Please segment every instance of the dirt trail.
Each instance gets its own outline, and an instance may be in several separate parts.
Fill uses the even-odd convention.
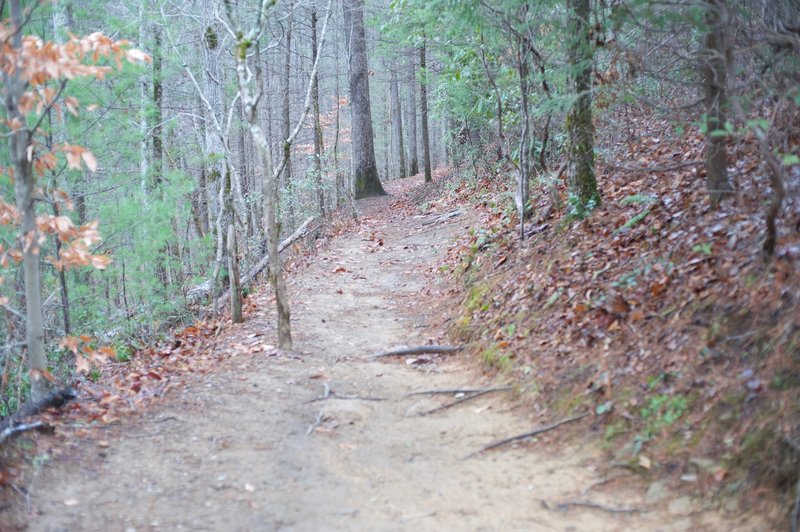
[[[453,398],[404,395],[414,390],[460,386],[486,386],[486,378],[455,356],[439,359],[433,364],[407,365],[404,360],[370,361],[368,355],[396,345],[424,343],[442,334],[426,325],[443,287],[434,275],[419,275],[420,269],[436,269],[454,233],[464,230],[465,220],[457,218],[438,225],[422,226],[422,219],[383,215],[368,220],[359,232],[335,240],[306,268],[289,279],[297,355],[240,354],[229,359],[216,373],[192,379],[182,392],[174,392],[156,408],[106,431],[107,447],[86,441],[77,451],[50,464],[31,487],[28,509],[31,530],[534,530],[756,530],[747,522],[723,522],[713,512],[666,511],[666,503],[649,509],[641,491],[611,483],[599,485],[584,496],[580,492],[607,478],[602,455],[576,446],[558,449],[558,431],[546,438],[556,444],[504,449],[463,461],[465,455],[500,437],[522,432],[542,422],[528,419],[501,395],[492,394],[430,416],[417,415]],[[256,331],[272,330],[272,308],[266,295],[258,295],[261,311],[250,315],[246,324],[227,331],[218,349],[231,349],[253,340]],[[612,507],[648,509],[644,513],[614,513],[593,507],[556,508],[557,503],[580,498]],[[388,198],[362,202],[358,209],[369,214],[386,208]],[[328,389],[333,397],[313,402]],[[371,236],[384,239],[380,246]]]

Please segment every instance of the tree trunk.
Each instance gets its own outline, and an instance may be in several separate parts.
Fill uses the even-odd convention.
[[[729,66],[732,61],[732,52],[729,33],[729,14],[725,0],[707,0],[705,18],[708,26],[704,44],[703,65],[706,106],[706,159],[707,187],[712,205],[716,207],[724,196],[734,190],[728,175],[727,136],[724,132],[727,119],[728,96],[727,83]]]
[[[153,40],[152,54],[152,60],[153,70],[152,74],[153,86],[153,103],[154,109],[152,121],[152,126],[153,184],[156,187],[162,183],[164,170],[163,163],[164,156],[162,118],[163,114],[162,46],[161,37],[161,29],[157,24],[152,27]]]
[[[569,44],[569,57],[570,67],[573,71],[572,82],[576,99],[568,113],[566,120],[566,127],[568,135],[567,150],[567,172],[571,206],[576,216],[583,217],[600,204],[600,195],[598,191],[594,169],[593,136],[591,82],[593,52],[590,36],[589,20],[591,13],[589,0],[568,0],[569,18],[568,33],[571,37]]]
[[[287,140],[290,134],[291,122],[290,124],[291,62],[291,48],[293,28],[293,1],[290,0],[288,4],[289,16],[286,34],[286,46],[284,67],[282,113],[282,138],[281,149],[283,150],[282,156],[288,158],[281,179],[281,185],[287,196],[286,201],[289,225],[294,226],[293,197],[292,189],[293,173],[291,154]]]
[[[420,97],[422,142],[425,183],[432,181],[431,160],[429,137],[428,115],[427,96],[427,81],[426,58],[426,45],[424,41],[419,51],[420,57]]]
[[[318,210],[322,218],[326,217],[323,186],[322,181],[322,155],[324,151],[323,134],[320,118],[319,87],[319,76],[314,78],[312,86],[312,100],[314,127],[314,176]],[[311,15],[311,24],[312,64],[317,54],[317,21],[316,0],[313,0]]]
[[[16,207],[21,217],[20,224],[20,243],[22,250],[22,262],[24,277],[26,316],[26,333],[27,363],[30,371],[31,397],[32,401],[38,401],[46,395],[49,387],[43,373],[47,371],[47,361],[44,346],[44,333],[41,296],[40,253],[39,236],[36,222],[35,187],[32,163],[27,156],[32,133],[27,127],[26,117],[20,108],[20,99],[25,90],[25,82],[21,80],[18,73],[10,73],[3,71],[3,90],[8,119],[20,123],[19,127],[11,131],[9,138],[9,156],[14,170]],[[15,33],[10,37],[11,45],[19,54],[22,49],[22,39],[24,16],[21,10],[19,0],[10,0],[10,14]]]
[[[338,209],[344,205],[347,194],[344,175],[339,168],[338,150],[340,134],[340,87],[339,80],[340,76],[339,69],[339,53],[338,40],[334,39],[335,73],[335,126],[333,150],[333,158],[336,192],[336,200],[335,207]]]
[[[416,85],[416,61],[412,53],[409,62],[409,82],[408,101],[406,127],[408,134],[407,144],[408,154],[408,163],[409,167],[408,174],[412,176],[419,173],[419,169],[417,147],[417,122]]]
[[[229,288],[231,300],[231,318],[233,323],[243,323],[242,308],[242,298],[238,263],[236,237],[233,223],[229,224],[227,233],[229,281]]]
[[[404,146],[403,137],[402,116],[399,92],[399,85],[396,71],[392,71],[390,86],[391,95],[392,117],[393,134],[397,159],[398,170],[397,177],[401,179],[406,177],[406,167]]]
[[[363,17],[363,0],[343,0],[346,40],[350,44],[349,57],[349,79],[353,170],[354,192],[355,199],[385,194],[379,178],[375,155],[373,130],[370,104],[369,73],[367,58],[366,39]]]

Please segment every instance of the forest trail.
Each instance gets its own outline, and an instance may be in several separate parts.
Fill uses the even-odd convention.
[[[668,511],[666,502],[654,508],[646,505],[643,490],[603,481],[626,472],[605,468],[603,454],[574,446],[558,448],[559,432],[551,432],[538,444],[489,452],[464,461],[466,455],[497,439],[529,430],[541,422],[527,419],[501,394],[491,394],[432,415],[419,414],[451,400],[453,396],[405,396],[413,390],[490,385],[486,378],[457,357],[441,357],[424,364],[408,364],[406,360],[369,360],[368,355],[399,345],[442,341],[442,331],[428,325],[447,286],[435,273],[454,235],[469,223],[462,217],[426,226],[422,217],[405,217],[389,212],[390,197],[361,201],[358,207],[364,220],[358,231],[333,240],[316,256],[310,266],[289,276],[296,353],[292,355],[241,352],[227,359],[216,372],[190,378],[188,385],[137,417],[104,429],[104,441],[85,441],[46,467],[30,488],[27,511],[31,531],[84,530],[660,530],[751,529],[721,522],[714,512]],[[256,342],[272,342],[258,332],[272,329],[272,303],[267,294],[258,293],[258,312],[251,312],[245,324],[226,328],[215,349],[236,350]],[[558,507],[559,502],[589,500],[607,508]],[[647,510],[641,513],[608,511],[631,508]]]

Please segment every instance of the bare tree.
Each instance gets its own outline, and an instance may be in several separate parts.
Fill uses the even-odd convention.
[[[260,44],[267,22],[267,13],[273,4],[272,0],[261,0],[254,24],[245,34],[230,2],[224,5],[229,26],[228,31],[235,40],[234,52],[239,90],[246,118],[262,172],[264,211],[264,224],[266,228],[269,263],[269,279],[275,294],[278,317],[278,340],[280,348],[290,350],[292,346],[290,312],[278,247],[279,232],[276,213],[277,201],[277,182],[288,161],[288,154],[291,146],[301,129],[311,106],[313,83],[316,79],[328,23],[331,13],[331,0],[329,0],[320,37],[320,44],[315,59],[306,93],[304,108],[294,129],[285,140],[283,156],[279,164],[274,166],[267,137],[258,120],[257,106],[264,94],[263,64]]]

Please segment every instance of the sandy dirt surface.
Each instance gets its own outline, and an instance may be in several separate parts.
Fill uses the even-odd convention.
[[[447,341],[433,324],[447,286],[437,270],[454,235],[467,230],[467,215],[424,226],[429,218],[388,214],[389,197],[360,202],[359,209],[367,218],[357,231],[329,242],[309,264],[289,277],[296,352],[270,356],[241,349],[256,342],[274,343],[272,302],[265,290],[255,295],[259,310],[250,314],[245,325],[228,327],[215,348],[232,354],[214,373],[190,378],[188,384],[142,414],[105,429],[102,442],[84,441],[42,469],[23,503],[31,531],[119,530],[577,530],[760,530],[759,523],[704,509],[703,504],[671,494],[657,504],[648,504],[640,480],[604,482],[627,472],[608,468],[603,454],[574,442],[563,446],[556,430],[536,442],[506,447],[464,460],[466,455],[499,438],[523,432],[552,420],[529,415],[505,392],[493,393],[440,412],[420,414],[456,399],[453,395],[406,395],[417,390],[502,385],[502,376],[491,381],[464,355],[370,359],[369,355],[391,347]],[[561,505],[569,501],[599,506]]]

